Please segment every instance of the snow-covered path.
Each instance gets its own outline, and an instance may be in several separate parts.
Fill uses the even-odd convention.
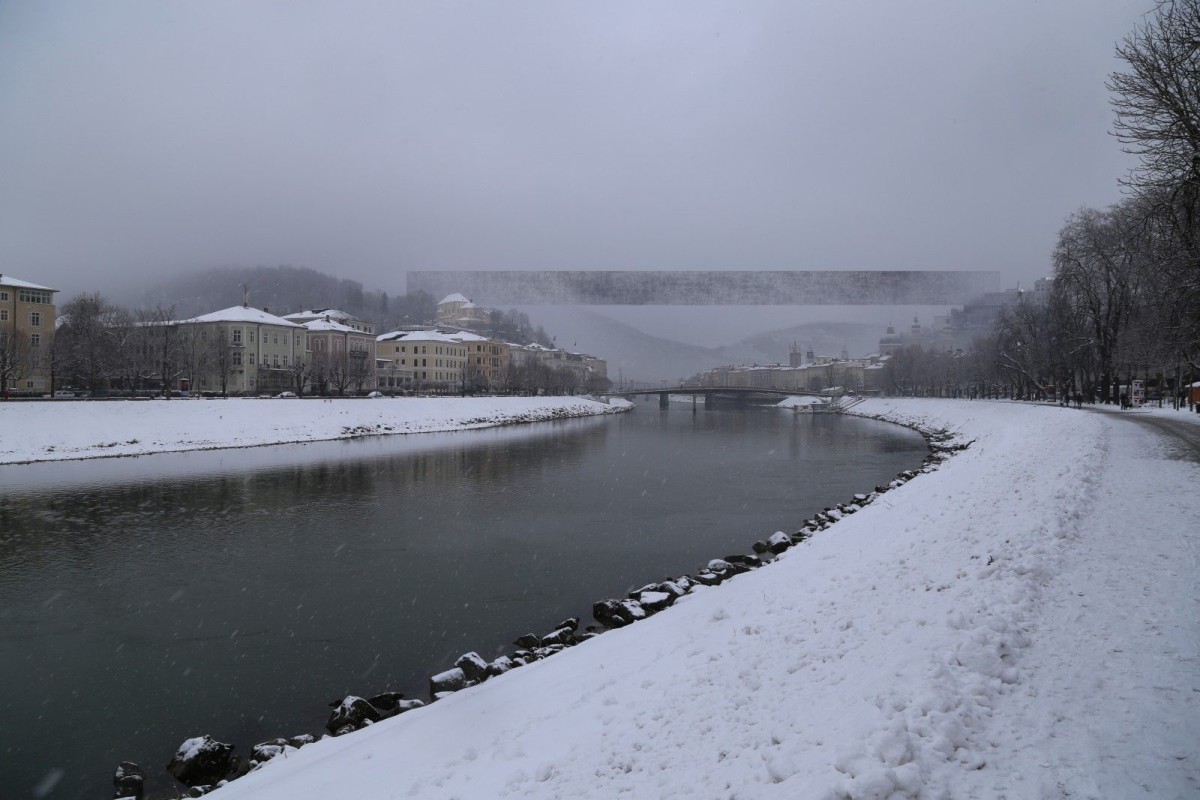
[[[359,732],[302,747],[218,791],[221,798],[651,798],[1029,798],[1194,797],[1200,794],[1200,677],[1196,548],[1200,536],[1199,465],[1172,457],[1162,437],[1112,415],[1010,403],[871,400],[856,411],[953,429],[971,448],[784,554],[776,564],[715,588],[700,588],[666,612]]]
[[[1105,455],[1101,477],[1086,484],[1089,502],[1077,521],[1067,527],[1069,538],[1062,569],[1050,583],[1026,665],[1027,679],[1011,702],[1013,713],[998,718],[999,736],[1015,745],[996,762],[1002,771],[1022,778],[1009,796],[1089,798],[1138,797],[1169,798],[1200,797],[1200,562],[1200,504],[1196,496],[1196,455],[1185,441],[1167,439],[1137,424],[1138,417],[1113,414],[1106,418],[1098,436]],[[992,780],[982,776],[970,793],[982,797],[994,788]],[[1191,422],[1186,414],[1174,418]]]

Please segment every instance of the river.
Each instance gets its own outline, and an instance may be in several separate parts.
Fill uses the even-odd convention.
[[[247,754],[250,745],[276,736],[323,732],[329,701],[394,689],[425,700],[428,678],[471,649],[493,658],[522,633],[545,633],[566,616],[589,617],[591,603],[645,583],[693,571],[711,558],[750,551],[751,543],[919,464],[927,450],[918,434],[889,424],[847,417],[766,409],[693,411],[683,403],[663,412],[647,404],[628,414],[475,431],[0,468],[0,797],[110,798],[112,770],[124,759],[146,767],[152,796],[169,796],[165,765],[183,738],[207,733]]]

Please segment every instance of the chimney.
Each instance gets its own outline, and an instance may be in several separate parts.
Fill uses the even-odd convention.
[[[264,313],[269,313],[269,310],[265,305],[262,310],[263,310]]]

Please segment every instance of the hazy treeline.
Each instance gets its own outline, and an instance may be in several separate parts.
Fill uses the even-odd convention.
[[[903,393],[1041,396],[1047,386],[1112,403],[1133,379],[1143,379],[1152,392],[1176,396],[1200,369],[1200,2],[1163,2],[1116,49],[1126,68],[1107,81],[1115,114],[1113,133],[1129,152],[1138,156],[1138,165],[1123,181],[1127,199],[1107,209],[1082,208],[1066,220],[1052,255],[1052,287],[1045,303],[1020,302],[1002,312],[994,333],[977,341],[969,353],[947,354],[910,349],[896,354],[888,367],[892,390]]]

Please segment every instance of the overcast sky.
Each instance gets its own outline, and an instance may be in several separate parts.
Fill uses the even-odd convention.
[[[406,269],[915,269],[995,269],[1025,280],[1046,272],[1053,239],[1065,216],[1083,204],[1104,205],[1120,199],[1117,180],[1131,164],[1111,135],[1105,76],[1119,66],[1112,49],[1151,5],[1150,0],[663,2],[213,2],[7,0],[0,7],[0,271],[75,293],[135,278],[219,265],[303,265],[399,293]]]

